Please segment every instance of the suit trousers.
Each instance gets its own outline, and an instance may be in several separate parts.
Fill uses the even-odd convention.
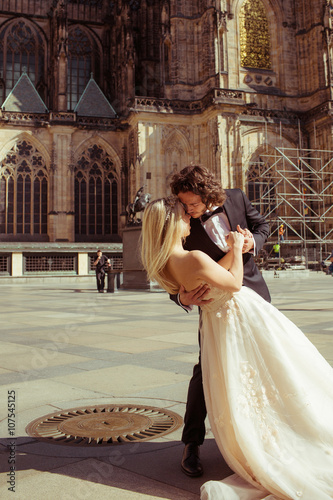
[[[203,442],[205,437],[205,419],[207,414],[203,389],[201,363],[201,359],[199,356],[199,363],[194,366],[192,377],[189,384],[188,393],[185,416],[184,417],[184,427],[182,437],[182,441],[185,445],[192,442],[200,446]]]

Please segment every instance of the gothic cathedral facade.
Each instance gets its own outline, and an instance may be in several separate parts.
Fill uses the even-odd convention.
[[[241,187],[257,204],[260,211],[270,210],[269,204],[260,207],[260,185],[252,180],[261,175],[259,169],[271,169],[277,152],[320,149],[325,166],[329,161],[332,148],[333,30],[333,0],[0,0],[0,241],[60,241],[77,242],[120,241],[122,232],[121,216],[141,186],[154,198],[168,195],[171,175],[192,162],[205,165],[220,178],[225,188]],[[332,193],[332,166],[322,180],[327,193]],[[276,180],[273,176],[264,189],[275,189]],[[325,204],[332,204],[332,198],[325,198]]]

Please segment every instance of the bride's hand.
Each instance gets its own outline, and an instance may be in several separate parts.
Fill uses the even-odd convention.
[[[240,241],[244,242],[244,236],[240,233],[236,231],[232,231],[227,235],[226,240],[227,243],[230,248],[234,248]]]
[[[192,305],[201,306],[207,303],[211,302],[212,299],[205,299],[210,290],[209,286],[206,284],[200,285],[196,288],[188,292],[187,292],[182,284],[179,291],[179,299],[182,305],[187,306],[194,306]]]
[[[227,244],[230,248],[231,250],[233,247],[234,241],[233,234],[235,233],[231,232],[230,233],[226,235],[226,242]]]
[[[238,232],[233,232],[229,233],[229,235],[231,237],[233,244],[233,250],[238,249],[242,250],[243,249],[244,239],[244,235]],[[228,241],[228,246],[229,244],[229,239]]]

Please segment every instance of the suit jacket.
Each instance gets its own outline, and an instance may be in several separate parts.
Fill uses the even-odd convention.
[[[232,230],[236,232],[238,223],[243,228],[248,228],[251,232],[255,240],[257,253],[262,248],[269,234],[269,226],[265,219],[252,205],[244,193],[241,189],[226,189],[227,199],[224,204],[224,208]],[[199,219],[191,218],[191,230],[190,234],[186,239],[184,247],[187,250],[200,250],[206,253],[215,261],[220,260],[225,254],[208,236]],[[259,270],[254,261],[252,254],[248,253],[243,254],[244,272],[243,284],[248,287],[254,290],[266,300],[270,302],[270,296],[268,288]],[[170,297],[178,303],[177,296]]]

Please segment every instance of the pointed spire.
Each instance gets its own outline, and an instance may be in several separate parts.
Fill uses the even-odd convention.
[[[78,116],[88,116],[106,118],[114,118],[117,116],[115,111],[95,81],[93,77],[93,73],[91,73],[91,77],[81,97],[74,110]]]
[[[15,112],[38,113],[47,113],[48,109],[38,93],[26,72],[24,72],[15,85],[1,107],[3,111]]]

